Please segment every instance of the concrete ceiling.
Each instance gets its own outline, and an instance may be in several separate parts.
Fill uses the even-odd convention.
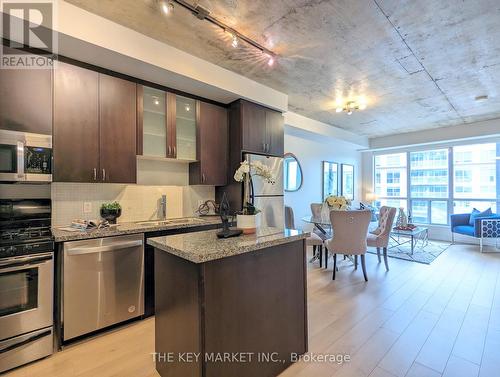
[[[374,137],[466,123],[500,117],[500,2],[496,0],[288,0],[279,1],[259,0],[199,0],[199,4],[211,10],[212,15],[276,52],[279,56],[273,67],[268,67],[264,56],[241,42],[238,49],[232,48],[229,35],[206,21],[200,21],[180,6],[176,6],[174,14],[168,17],[159,12],[155,0],[67,0],[68,2],[192,54],[288,94],[290,110],[310,118],[343,128],[358,134]],[[353,114],[335,113],[336,101],[366,98],[368,109]],[[488,100],[480,102],[474,98],[488,94]]]

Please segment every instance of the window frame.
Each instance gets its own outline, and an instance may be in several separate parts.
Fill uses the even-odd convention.
[[[455,197],[455,193],[454,180],[455,176],[454,155],[454,147],[461,146],[468,146],[493,143],[498,145],[496,154],[499,156],[500,140],[496,140],[485,143],[471,143],[449,144],[445,146],[437,145],[433,147],[428,146],[411,150],[401,151],[385,151],[385,153],[374,153],[372,157],[372,166],[373,192],[376,192],[376,176],[377,168],[375,162],[376,156],[381,156],[395,154],[406,154],[406,197],[398,197],[380,196],[376,199],[406,201],[406,206],[407,210],[412,210],[413,201],[423,201],[427,202],[427,213],[428,223],[416,223],[424,225],[447,227],[450,222],[450,215],[454,213],[454,202],[460,201],[471,202],[497,202],[497,212],[500,206],[500,196],[498,190],[498,182],[497,185],[497,198],[465,198]],[[448,164],[447,168],[448,174],[448,192],[446,197],[413,197],[411,191],[411,153],[438,150],[446,150],[448,151]],[[447,220],[446,224],[432,222],[432,201],[441,202],[447,202]],[[497,183],[500,178],[500,167],[498,161],[495,168]],[[463,164],[467,165],[467,162],[457,163],[458,170]],[[491,163],[483,163],[488,166]],[[388,169],[387,166],[381,169]]]

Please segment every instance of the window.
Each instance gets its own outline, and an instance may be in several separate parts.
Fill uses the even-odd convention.
[[[391,197],[407,198],[407,183],[406,179],[407,175],[407,162],[406,153],[400,153],[396,154],[375,156],[375,189],[374,191],[380,199]]]
[[[453,198],[476,199],[496,199],[497,193],[496,176],[497,162],[496,158],[497,148],[497,144],[492,143],[480,144],[453,147],[453,151],[454,159],[453,164],[455,169],[454,180],[454,191]]]
[[[500,184],[497,184],[497,173],[500,169],[500,143],[486,143],[473,145],[462,145],[449,148],[442,148],[384,155],[378,155],[374,157],[375,178],[374,182],[375,192],[378,197],[377,206],[387,205],[395,207],[409,208],[408,214],[415,223],[447,225],[449,221],[449,213],[470,213],[474,207],[481,211],[491,208],[493,212],[497,212],[497,207],[500,203]]]

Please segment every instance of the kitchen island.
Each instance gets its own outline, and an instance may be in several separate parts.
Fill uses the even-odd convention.
[[[162,377],[173,376],[211,376],[215,377],[234,376],[276,376],[290,365],[296,357],[307,351],[307,323],[305,238],[309,235],[296,230],[265,228],[259,230],[257,234],[225,239],[218,239],[214,230],[152,238],[147,242],[155,248],[155,294],[156,306],[155,335],[156,369]]]

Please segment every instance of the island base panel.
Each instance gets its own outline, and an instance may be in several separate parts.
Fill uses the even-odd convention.
[[[301,355],[307,351],[306,260],[304,240],[300,240],[252,252],[199,264],[192,263],[160,250],[156,250],[156,299],[157,303],[156,322],[156,353],[177,355],[182,352],[202,353],[198,362],[179,362],[176,355],[172,362],[157,362],[157,369],[162,377],[185,376],[207,376],[212,377],[235,376],[276,376],[291,364],[291,354]],[[218,356],[226,353],[237,354],[240,362],[216,362],[205,359],[213,355]],[[275,360],[266,362],[267,357]]]

